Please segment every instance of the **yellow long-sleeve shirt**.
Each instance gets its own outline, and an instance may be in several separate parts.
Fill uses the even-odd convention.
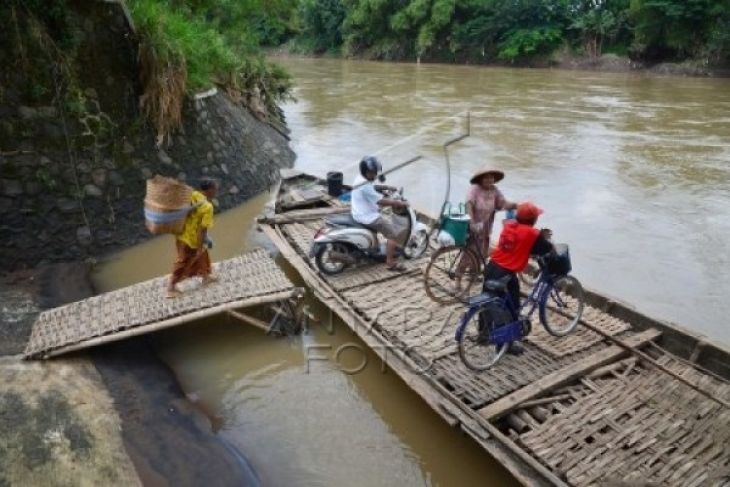
[[[210,229],[213,225],[213,218],[214,210],[213,206],[203,193],[197,191],[193,191],[191,201],[192,205],[201,204],[197,208],[189,213],[186,219],[183,231],[177,236],[177,240],[194,249],[199,249],[203,242],[200,242],[200,233],[201,229]]]

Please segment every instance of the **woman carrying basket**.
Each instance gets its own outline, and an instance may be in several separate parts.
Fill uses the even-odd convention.
[[[194,208],[187,216],[182,233],[176,236],[176,250],[177,256],[168,285],[166,298],[177,298],[180,294],[176,284],[185,279],[197,276],[202,277],[204,286],[216,280],[212,273],[210,258],[206,246],[211,246],[207,231],[212,227],[214,210],[213,205],[209,200],[215,197],[218,187],[215,181],[206,179],[201,182],[198,191],[193,191],[191,201]]]
[[[485,258],[489,255],[489,244],[496,211],[514,209],[518,206],[507,200],[495,184],[504,178],[504,172],[488,168],[484,168],[476,172],[470,180],[471,185],[466,198],[466,208],[470,218],[470,245]]]

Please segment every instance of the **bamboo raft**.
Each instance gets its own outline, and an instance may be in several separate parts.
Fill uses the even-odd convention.
[[[25,358],[46,358],[167,328],[180,325],[213,315],[226,312],[231,316],[261,328],[266,326],[258,320],[234,310],[248,307],[288,300],[300,294],[301,290],[293,285],[265,251],[258,249],[234,258],[214,264],[214,272],[219,280],[197,290],[198,283],[193,280],[184,281],[179,286],[183,293],[178,299],[164,299],[168,276],[150,280],[63,306],[42,312],[34,323],[30,339],[24,352]]]
[[[462,306],[439,306],[428,299],[423,288],[423,271],[429,256],[407,263],[408,271],[395,275],[376,264],[355,268],[335,277],[320,274],[307,254],[314,234],[327,214],[348,211],[346,205],[326,195],[322,180],[291,171],[283,176],[275,213],[258,219],[262,229],[321,301],[330,308],[451,426],[460,428],[500,462],[524,485],[635,485],[730,486],[730,352],[678,327],[647,317],[617,301],[587,290],[582,325],[569,337],[554,338],[535,325],[521,356],[506,355],[494,368],[479,374],[469,371],[461,362],[455,348],[454,331]]]

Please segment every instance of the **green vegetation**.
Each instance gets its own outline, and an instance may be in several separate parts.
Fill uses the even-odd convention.
[[[283,0],[196,0],[192,1],[156,0],[130,0],[129,5],[140,39],[140,60],[141,76],[144,92],[141,99],[141,107],[155,126],[159,136],[163,137],[180,124],[183,100],[186,93],[204,90],[213,86],[220,86],[235,98],[262,114],[277,114],[277,103],[289,95],[290,83],[288,75],[280,68],[267,62],[261,54],[260,45],[278,43],[291,33],[291,13]]]
[[[633,58],[650,62],[696,59],[717,63],[730,62],[730,0],[299,0],[297,11],[299,31],[294,40],[295,45],[308,47],[315,52],[343,50],[345,55],[362,55],[382,59],[419,57],[446,61],[451,60],[528,62],[538,58],[546,58],[557,49],[566,47],[576,53],[596,58],[604,52],[627,54]]]
[[[161,140],[180,124],[183,103],[186,95],[218,86],[262,117],[279,115],[277,104],[289,95],[290,79],[282,69],[266,61],[260,46],[278,45],[293,35],[296,9],[294,0],[126,0],[138,34],[142,109],[154,126]],[[84,11],[88,9],[81,0],[5,0],[0,3],[0,58],[7,69],[0,76],[11,78],[19,71],[26,81],[22,85],[24,98],[34,103],[61,102],[60,93],[71,113],[74,104],[84,106],[86,102],[77,81],[84,67],[78,59],[78,51],[83,42]]]

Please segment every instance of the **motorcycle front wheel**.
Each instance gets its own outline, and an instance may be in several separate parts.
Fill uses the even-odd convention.
[[[409,259],[413,259],[421,257],[425,252],[428,246],[428,234],[426,230],[421,230],[414,235],[409,241],[403,249],[403,255]]]
[[[348,254],[349,250],[346,245],[338,243],[328,243],[323,245],[316,251],[315,258],[315,262],[318,269],[323,273],[329,275],[336,275],[343,271],[347,264],[347,263],[342,260],[335,259],[335,254]]]

